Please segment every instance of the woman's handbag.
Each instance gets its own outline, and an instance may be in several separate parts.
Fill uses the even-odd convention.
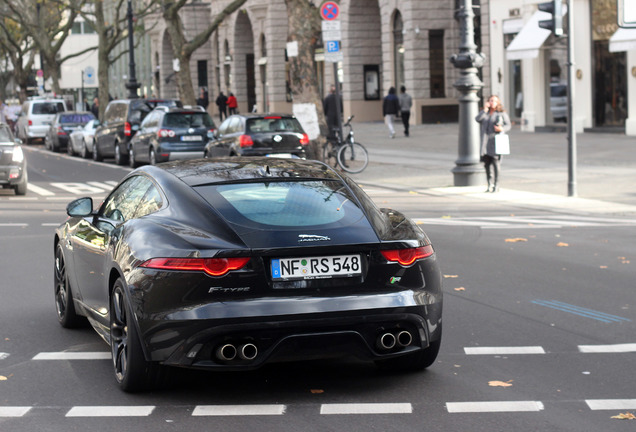
[[[495,136],[495,153],[498,155],[506,155],[510,154],[510,149],[509,136],[504,133],[500,133]]]

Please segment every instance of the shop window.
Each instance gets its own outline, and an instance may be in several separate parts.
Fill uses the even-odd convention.
[[[430,73],[430,98],[445,98],[445,68],[444,45],[444,30],[429,30],[429,37]]]

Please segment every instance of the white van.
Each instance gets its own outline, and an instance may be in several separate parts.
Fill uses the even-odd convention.
[[[52,122],[58,112],[62,112],[66,111],[65,101],[61,99],[33,99],[24,102],[16,124],[16,135],[26,143],[30,143],[33,139],[44,139]]]

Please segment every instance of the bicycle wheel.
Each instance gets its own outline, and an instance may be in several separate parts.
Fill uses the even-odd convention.
[[[360,173],[368,166],[368,152],[362,145],[356,142],[352,143],[346,143],[342,145],[338,152],[338,163],[343,171],[350,173]]]
[[[338,166],[337,159],[337,148],[332,141],[327,141],[323,147],[323,161],[328,165],[335,168]]]

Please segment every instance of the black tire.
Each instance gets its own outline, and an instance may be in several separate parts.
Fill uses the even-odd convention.
[[[155,149],[151,147],[149,151],[149,161],[150,165],[155,165],[157,164],[156,155]]]
[[[441,337],[437,340],[430,343],[429,347],[423,350],[390,359],[377,361],[376,363],[379,368],[386,371],[395,372],[413,372],[422,370],[427,368],[433,364],[437,358],[441,344]]]
[[[129,167],[133,169],[137,167],[139,165],[138,164],[135,159],[135,156],[133,147],[131,144],[129,151],[128,160],[129,163]]]
[[[142,348],[135,321],[126,294],[126,289],[121,278],[115,282],[110,302],[110,345],[115,377],[121,389],[127,392],[134,392],[148,390],[160,387],[166,382],[168,372],[166,368],[156,363],[146,361]]]
[[[70,137],[68,141],[66,151],[67,149],[67,154],[70,156],[74,156],[74,152],[71,140],[70,141]]]
[[[77,314],[74,305],[72,290],[68,282],[68,277],[66,273],[66,268],[64,256],[61,244],[57,244],[55,253],[54,272],[54,296],[58,321],[63,328],[75,328],[84,326],[86,322],[85,318]]]
[[[360,173],[368,166],[368,152],[362,145],[356,142],[352,143],[348,142],[342,145],[338,151],[338,163],[343,171],[350,173]]]
[[[15,194],[19,196],[21,196],[26,195],[28,187],[28,181],[25,174],[24,178],[21,182],[14,186]]]
[[[82,146],[80,151],[80,155],[83,159],[87,159],[89,155],[89,153],[86,144],[85,139],[82,139]]]
[[[94,141],[93,148],[92,157],[93,161],[99,162],[103,161],[103,157],[99,151],[99,149],[96,141]]]
[[[115,145],[114,152],[115,161],[116,165],[122,166],[127,164],[127,153],[125,154],[124,155],[121,151],[121,147],[120,143],[116,143]]]
[[[338,166],[337,159],[337,149],[331,141],[327,141],[323,146],[323,152],[322,157],[323,162],[331,167],[335,168]]]

